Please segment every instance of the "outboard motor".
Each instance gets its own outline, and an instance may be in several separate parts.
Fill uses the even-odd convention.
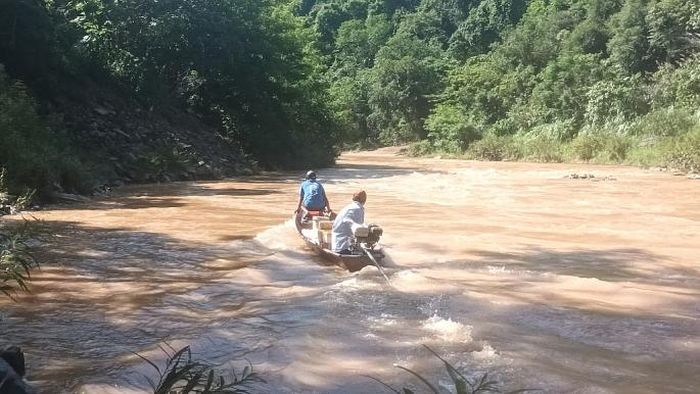
[[[363,247],[369,249],[373,249],[379,241],[380,238],[383,234],[383,229],[378,225],[374,224],[370,224],[365,226],[354,226],[353,231],[355,238],[355,242],[358,247]]]

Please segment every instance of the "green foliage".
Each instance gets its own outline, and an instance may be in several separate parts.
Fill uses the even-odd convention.
[[[454,153],[461,153],[474,141],[481,137],[481,132],[478,127],[471,122],[461,109],[455,106],[449,105],[440,105],[426,122],[426,128],[429,132],[428,137],[435,149],[442,151]]]
[[[594,84],[587,90],[586,95],[587,100],[584,117],[587,124],[592,125],[601,125],[613,121],[621,122],[633,120],[647,111],[649,107],[647,94],[640,79],[639,73],[631,77],[613,78],[599,81]]]
[[[631,126],[628,134],[641,136],[662,137],[668,137],[684,135],[692,130],[696,125],[700,124],[698,117],[687,110],[672,108],[667,108],[653,111],[641,117],[635,122]]]
[[[649,42],[651,49],[658,60],[672,63],[682,59],[693,50],[688,34],[700,32],[700,24],[695,20],[700,12],[700,3],[682,0],[662,0],[650,3],[647,19],[649,26]]]
[[[530,103],[536,107],[546,108],[543,114],[542,123],[571,119],[578,125],[583,122],[583,115],[587,104],[586,93],[596,80],[600,80],[603,74],[602,67],[597,56],[592,54],[564,54],[548,65],[541,73],[542,80],[533,90]]]
[[[385,143],[396,143],[426,138],[427,134],[423,125],[432,107],[428,96],[440,89],[441,85],[443,68],[441,63],[442,51],[434,42],[426,42],[418,39],[408,31],[393,36],[379,51],[371,75],[372,83],[369,94],[369,105],[372,112],[367,119],[369,126]]]
[[[649,28],[645,18],[647,10],[646,6],[647,0],[627,0],[624,5],[620,13],[613,16],[611,20],[611,32],[612,36],[608,44],[607,50],[610,55],[611,61],[626,73],[632,74],[643,71],[652,69],[654,65],[650,62],[649,55],[649,44],[648,40],[649,32]]]
[[[601,136],[590,133],[584,133],[586,134],[581,134],[571,141],[570,148],[574,159],[578,160],[589,161],[597,156],[604,146],[605,142]]]
[[[49,14],[44,6],[44,1],[10,0],[2,0],[0,4],[0,63],[4,63],[12,75],[19,76],[23,78],[34,78],[42,76],[56,64],[56,32]]]
[[[491,45],[499,40],[501,34],[521,18],[525,11],[527,2],[523,0],[483,0],[470,10],[467,17],[459,24],[457,29],[450,39],[449,51],[452,56],[459,59],[463,59],[480,54],[486,53]]]
[[[639,149],[637,135],[649,133],[671,107],[698,108],[699,67],[693,51],[700,47],[692,35],[698,29],[700,18],[697,5],[671,0],[652,2],[647,0],[519,1],[483,0],[474,1],[434,0],[391,2],[354,1],[351,9],[349,0],[318,0],[309,14],[317,24],[320,10],[333,13],[335,22],[322,24],[329,28],[317,29],[324,53],[331,59],[328,72],[335,111],[342,122],[341,139],[352,143],[376,141],[386,144],[425,140],[410,147],[411,154],[439,152],[494,160],[519,158],[542,161],[559,161],[567,159],[622,162]],[[686,132],[695,122],[675,113],[668,116],[667,136]],[[381,22],[380,39],[372,39],[368,29],[371,18]]]
[[[512,65],[518,65],[531,66],[538,70],[544,67],[558,55],[569,22],[568,15],[557,10],[557,3],[547,4],[542,0],[537,0],[529,3],[527,10],[517,27],[504,37],[503,43],[492,51],[493,55],[500,57]]]
[[[556,141],[560,142],[568,140],[576,133],[576,128],[573,120],[565,120],[552,123],[541,124],[532,128],[525,133],[520,134],[527,139],[542,139]]]
[[[237,143],[264,165],[296,167],[331,163],[336,155],[335,118],[328,105],[328,91],[323,78],[318,78],[323,60],[314,45],[317,34],[303,22],[305,18],[294,16],[289,2],[220,0],[207,2],[196,0],[173,2],[131,0],[116,2],[105,2],[94,0],[81,0],[54,5],[73,29],[81,32],[82,39],[72,44],[83,58],[87,58],[138,93],[139,98],[155,104],[163,101],[180,106],[221,128],[230,141]],[[325,18],[332,28],[338,28],[330,19]]]
[[[667,166],[689,172],[700,172],[700,127],[696,127],[696,129],[692,132],[674,139],[666,158]]]
[[[604,152],[606,156],[604,160],[619,163],[623,162],[626,158],[633,145],[633,141],[627,136],[614,134],[607,137],[604,141]]]
[[[516,143],[522,146],[523,152],[523,158],[527,160],[541,162],[560,162],[564,161],[565,153],[565,145],[557,139],[546,135],[547,134],[539,134],[541,135],[525,136],[519,136],[515,138]]]
[[[487,134],[485,137],[471,144],[466,154],[468,158],[479,160],[495,161],[510,160],[516,160],[522,158],[522,153],[514,142],[512,137],[508,136],[499,136],[491,134]]]
[[[226,378],[209,365],[200,361],[193,359],[190,347],[186,346],[176,351],[166,343],[167,348],[159,347],[167,357],[165,364],[162,369],[153,362],[137,353],[134,353],[156,370],[159,376],[157,383],[147,377],[155,394],[166,394],[170,393],[187,394],[193,393],[212,394],[216,393],[243,394],[249,393],[248,390],[264,380],[253,371],[252,365],[245,366],[239,377],[232,369],[230,378]]]
[[[449,393],[464,394],[476,394],[482,392],[503,393],[512,394],[527,392],[535,389],[522,389],[511,391],[502,391],[498,382],[489,378],[488,372],[473,380],[468,378],[448,361],[426,345],[423,345],[429,352],[441,361],[453,387],[449,387]],[[396,364],[396,367],[408,373],[417,379],[433,394],[441,394],[442,392],[437,385],[430,382],[428,378],[413,370]],[[369,376],[368,377],[374,380],[393,392],[399,394],[414,394],[413,390],[405,387],[400,389],[396,389],[376,378]]]
[[[654,77],[654,82],[652,86],[652,97],[654,107],[659,108],[675,106],[685,108],[691,110],[696,110],[700,105],[700,55],[695,55],[677,67],[666,65],[657,72]]]
[[[420,140],[422,141],[415,142],[409,145],[405,152],[409,156],[415,157],[418,156],[423,156],[435,152],[435,150],[429,140]]]
[[[38,263],[35,257],[31,253],[27,241],[30,235],[35,231],[33,223],[26,220],[22,225],[0,228],[0,291],[7,296],[12,296],[12,292],[18,289],[28,291],[28,282],[31,278],[30,269],[38,267]]]
[[[0,30],[0,61],[8,62],[13,74],[26,67],[29,75],[50,67],[31,66],[29,60],[46,55],[48,64],[79,74],[86,70],[109,81],[118,81],[138,99],[157,105],[165,100],[218,127],[221,134],[266,167],[302,167],[332,163],[341,146],[368,146],[423,141],[419,150],[469,154],[475,157],[560,161],[570,156],[578,160],[624,161],[641,151],[640,138],[679,138],[693,127],[689,117],[700,105],[700,4],[681,0],[297,0],[232,0],[163,2],[154,0],[25,2],[10,0],[0,5],[0,26],[17,26]],[[2,162],[11,179],[36,179],[23,184],[76,183],[80,160],[66,160],[46,171],[33,164],[24,169],[16,163],[39,161],[38,157],[55,157],[63,148],[48,152],[37,147],[37,157]],[[16,135],[53,135],[48,146],[61,146],[58,129],[42,119],[32,120],[33,104],[12,98],[13,109],[24,111],[28,121],[16,127],[42,131],[35,133],[20,131]],[[179,168],[184,159],[176,152],[159,152],[143,159],[140,165],[153,174],[161,168]],[[0,140],[0,149],[20,153],[7,142]],[[0,124],[8,124],[7,110],[0,108]],[[21,86],[15,86],[8,95],[20,96]],[[26,168],[40,169],[28,174]]]
[[[34,101],[23,83],[7,78],[0,66],[0,135],[0,167],[6,171],[5,178],[9,194],[25,194],[27,189],[37,189],[42,194],[49,193],[55,185],[70,191],[82,191],[86,189],[87,182],[74,153],[66,146],[66,138],[59,129],[48,127],[48,122],[37,113]]]

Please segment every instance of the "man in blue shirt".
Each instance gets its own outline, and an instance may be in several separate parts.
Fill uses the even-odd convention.
[[[299,200],[297,208],[295,212],[299,212],[302,207],[307,211],[321,211],[325,209],[331,211],[330,205],[326,196],[324,188],[316,179],[316,175],[314,171],[307,171],[306,178],[301,184],[299,194]]]

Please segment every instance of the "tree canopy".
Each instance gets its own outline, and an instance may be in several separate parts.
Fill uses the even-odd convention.
[[[264,166],[289,168],[330,164],[341,147],[421,142],[428,149],[462,152],[485,137],[544,137],[566,142],[586,133],[628,133],[645,128],[637,124],[666,116],[695,117],[700,101],[700,4],[682,0],[187,0],[171,1],[141,0],[1,0],[0,5],[0,60],[10,77],[22,80],[38,96],[64,75],[120,85],[132,97],[153,106],[169,103],[201,119]]]

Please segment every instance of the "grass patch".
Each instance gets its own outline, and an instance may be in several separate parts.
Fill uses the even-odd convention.
[[[683,109],[668,108],[664,108],[649,113],[640,118],[631,125],[628,134],[640,136],[651,136],[670,137],[684,135],[691,131],[698,123],[698,118],[687,110]]]
[[[31,278],[31,269],[38,268],[39,264],[36,258],[31,252],[28,242],[30,238],[35,237],[45,232],[44,228],[39,221],[30,221],[25,219],[20,225],[14,226],[6,226],[0,229],[0,292],[11,298],[14,292],[18,290],[29,291],[28,282]]]
[[[499,136],[488,134],[483,138],[471,144],[469,148],[466,152],[466,156],[471,159],[492,161],[515,160],[522,158],[522,153],[521,151],[514,142],[512,137],[508,136]]]
[[[669,145],[668,153],[665,155],[667,166],[687,172],[700,172],[700,126],[694,132],[675,138]]]
[[[429,140],[423,140],[421,141],[415,142],[411,144],[405,149],[405,153],[410,157],[415,157],[426,156],[435,153],[435,149]]]
[[[571,157],[575,160],[580,160],[588,162],[598,156],[599,153],[603,150],[605,143],[601,137],[597,135],[587,133],[585,134],[580,134],[569,143],[569,150]]]
[[[563,162],[565,157],[565,144],[556,139],[545,136],[536,136],[531,138],[521,137],[515,139],[521,141],[523,152],[523,158],[528,161],[547,162]]]
[[[538,127],[529,132],[508,136],[501,136],[489,133],[479,140],[472,142],[465,151],[458,153],[437,149],[434,141],[426,140],[415,143],[409,147],[407,153],[411,156],[422,156],[438,154],[447,156],[489,161],[518,160],[541,162],[591,162],[601,164],[623,164],[647,167],[668,167],[685,172],[700,172],[700,113],[694,114],[684,109],[667,108],[654,111],[631,122],[605,124],[599,128],[586,127],[572,139],[565,139],[569,129],[563,127]]]

